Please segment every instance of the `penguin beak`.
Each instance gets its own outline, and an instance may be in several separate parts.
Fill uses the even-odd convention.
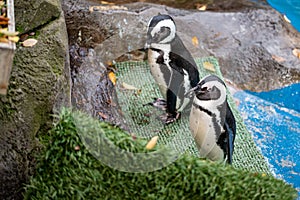
[[[184,97],[191,97],[191,93],[192,93],[197,90],[199,89],[199,85],[195,86],[194,88],[192,88],[184,94]]]
[[[147,35],[147,39],[145,44],[144,49],[145,50],[149,49],[151,46],[152,40],[151,36]]]
[[[144,47],[144,50],[146,50],[150,48],[150,43],[147,42],[149,41],[147,41]]]

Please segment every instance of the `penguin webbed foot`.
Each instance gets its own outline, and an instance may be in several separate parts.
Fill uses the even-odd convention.
[[[146,105],[150,105],[157,108],[163,110],[164,112],[167,108],[167,104],[166,100],[165,100],[161,98],[154,98],[154,101],[144,105],[144,106]]]
[[[163,115],[160,116],[161,119],[165,125],[171,124],[172,123],[176,121],[180,118],[181,114],[178,112],[177,112],[173,114],[171,113],[167,113]]]

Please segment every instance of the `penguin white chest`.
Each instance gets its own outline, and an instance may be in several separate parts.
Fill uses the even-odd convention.
[[[166,73],[166,72],[170,73],[171,72],[169,64],[169,59],[168,55],[169,53],[168,49],[165,51],[163,51],[163,54],[157,51],[149,49],[148,52],[148,59],[150,67],[150,71],[153,77],[158,85],[159,88],[163,97],[166,98],[167,89],[168,89],[169,81],[167,78],[171,76],[164,73]],[[161,64],[158,62],[159,58],[162,62],[163,60],[163,64]]]
[[[196,143],[201,157],[206,157],[212,160],[223,160],[224,158],[224,153],[222,149],[217,144],[217,139],[216,126],[219,126],[215,122],[212,116],[194,105],[193,105],[191,110],[190,119],[190,127],[192,134],[193,137]]]

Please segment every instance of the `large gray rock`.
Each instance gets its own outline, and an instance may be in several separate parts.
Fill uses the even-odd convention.
[[[118,122],[119,115],[115,114],[119,107],[105,106],[107,102],[115,102],[114,95],[107,95],[114,92],[113,87],[107,79],[107,62],[124,60],[143,59],[144,55],[143,47],[145,42],[147,21],[153,16],[159,13],[172,15],[176,22],[179,35],[194,57],[215,56],[219,61],[223,75],[230,80],[240,88],[258,91],[278,88],[296,82],[300,81],[300,60],[292,54],[292,49],[297,48],[300,41],[300,35],[291,25],[287,23],[279,13],[267,6],[245,9],[241,12],[205,12],[181,10],[159,5],[140,3],[127,4],[108,10],[96,3],[78,2],[75,7],[71,0],[64,0],[64,8],[69,35],[70,51],[74,82],[73,93],[73,105],[78,108],[102,119],[117,124],[123,124],[122,120]],[[197,37],[200,45],[193,45],[192,38]]]
[[[58,0],[53,2],[56,4],[56,10],[61,12],[55,14],[57,17],[39,25],[32,22],[38,33],[36,37],[38,43],[29,49],[18,45],[15,55],[13,67],[10,80],[10,84],[7,96],[0,96],[0,144],[1,148],[0,155],[0,195],[1,199],[22,199],[22,193],[23,184],[29,180],[29,176],[33,174],[34,164],[34,158],[39,146],[36,138],[38,133],[46,133],[53,121],[52,114],[61,108],[61,106],[70,106],[70,75],[67,33],[63,14]],[[15,1],[16,7],[15,14],[18,19],[24,12],[28,12],[28,8],[20,6],[21,1]],[[22,25],[26,31],[30,31],[26,23],[29,19],[25,18],[23,24],[19,22],[20,27]],[[49,1],[41,1],[40,4],[47,4]],[[23,17],[30,17],[30,21],[32,16],[28,15]],[[45,14],[40,11],[39,15]],[[38,17],[36,13],[34,19]]]
[[[300,40],[300,34],[291,25],[284,21],[282,16],[273,9],[255,9],[247,12],[227,13],[218,13],[208,12],[194,13],[180,18],[187,26],[189,36],[195,35],[200,39],[204,49],[210,52],[210,54],[218,58],[221,65],[221,69],[225,77],[232,80],[237,86],[243,89],[255,90],[255,91],[276,89],[300,80],[300,60],[292,54],[292,50],[298,47]],[[197,56],[197,52],[193,55]]]
[[[19,0],[15,0],[15,13],[16,29],[19,31],[23,32],[27,32],[31,30],[38,29],[52,21],[54,19],[59,17],[61,13],[60,5],[60,1],[54,0],[31,0],[25,1]]]
[[[113,85],[107,76],[109,70],[107,63],[114,60],[122,60],[143,59],[144,53],[143,48],[145,41],[147,21],[155,14],[164,13],[172,15],[177,23],[178,33],[194,57],[214,56],[219,59],[224,76],[243,89],[266,90],[277,88],[300,80],[300,60],[292,55],[292,51],[300,42],[299,33],[283,20],[282,15],[270,8],[258,8],[245,9],[241,12],[200,12],[175,9],[168,7],[142,3],[124,5],[115,10],[111,9],[107,10],[102,7],[90,8],[100,4],[82,1],[64,0],[63,5],[69,37],[72,74],[74,85],[72,89],[72,102],[75,107],[101,119],[126,128],[125,122],[119,109]],[[0,97],[0,147],[0,198],[5,199],[21,199],[20,189],[32,172],[34,161],[34,155],[38,147],[38,143],[35,139],[38,133],[46,132],[53,120],[50,115],[61,107],[70,105],[70,79],[68,57],[68,44],[65,23],[60,6],[60,0],[46,0],[40,1],[34,0],[24,1],[16,0],[15,7],[17,29],[24,33],[34,31],[38,33],[36,37],[38,44],[31,48],[17,47],[9,90],[7,97]],[[197,37],[200,45],[193,45],[192,37]]]
[[[176,21],[179,35],[192,53],[194,57],[201,57],[209,55],[215,56],[220,62],[222,72],[225,77],[232,80],[239,88],[257,91],[274,89],[300,81],[300,59],[293,55],[292,50],[299,47],[300,35],[289,23],[287,23],[279,13],[270,7],[251,9],[247,11],[239,12],[188,12],[161,6],[149,6],[141,4],[128,5],[128,7],[133,12],[140,10],[138,17],[147,20],[154,15],[158,13],[163,13],[172,15]],[[192,45],[192,37],[197,37],[201,45],[197,46]],[[129,30],[134,27],[128,27]],[[107,49],[102,51],[110,51]],[[144,41],[140,40],[141,44]]]

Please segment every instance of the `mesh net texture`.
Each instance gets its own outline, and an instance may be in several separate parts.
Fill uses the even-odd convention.
[[[116,88],[119,103],[128,126],[131,132],[140,137],[143,137],[149,139],[157,135],[159,136],[159,142],[170,147],[179,153],[187,152],[198,157],[199,154],[189,128],[189,114],[182,114],[181,119],[176,122],[165,126],[159,118],[164,112],[146,104],[153,101],[154,98],[161,97],[159,89],[152,76],[147,62],[129,61],[116,63],[117,71],[117,81]],[[237,125],[237,129],[233,159],[233,167],[244,169],[255,172],[271,173],[269,169],[266,161],[255,144],[252,137],[246,128],[230,93],[228,91],[228,101],[236,119]],[[218,62],[214,57],[196,58],[195,60],[202,78],[209,74],[215,74],[223,79]]]

